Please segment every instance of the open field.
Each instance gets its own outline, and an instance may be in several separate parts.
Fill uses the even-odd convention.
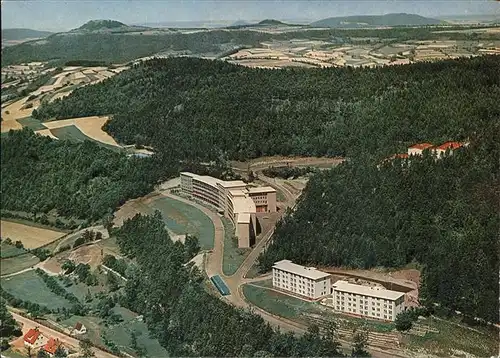
[[[26,300],[46,306],[50,308],[61,308],[65,307],[67,308],[71,307],[71,303],[65,299],[51,292],[41,278],[33,271],[29,271],[18,275],[1,279],[2,288],[16,297],[21,299]]]
[[[51,242],[65,235],[65,233],[57,231],[31,226],[21,224],[5,220],[1,220],[0,224],[1,236],[3,238],[9,238],[13,241],[20,240],[26,248],[30,248],[30,249],[39,247]]]
[[[165,225],[170,232],[176,235],[181,235],[188,234],[197,236],[202,250],[213,248],[214,244],[215,230],[212,221],[200,210],[192,206],[171,198],[165,197],[157,193],[151,193],[141,198],[129,200],[114,214],[114,225],[121,226],[125,220],[133,218],[138,213],[145,215],[151,215],[156,210],[160,211],[164,220]]]
[[[8,244],[2,241],[0,245],[0,251],[2,260],[4,258],[5,258],[17,256],[22,254],[26,252],[27,251],[21,248],[18,248],[13,245]]]
[[[14,273],[32,267],[41,261],[35,256],[29,253],[27,253],[22,255],[14,257],[8,258],[2,258],[0,261],[0,273],[2,276]]]
[[[174,199],[165,197],[160,197],[149,204],[152,210],[159,210],[162,214],[164,220],[167,227],[177,235],[182,235],[187,233],[198,237],[201,249],[211,249],[214,245],[215,230],[212,221],[200,210],[194,207]]]
[[[430,317],[417,322],[421,326],[428,326],[433,329],[437,329],[440,333],[427,333],[422,337],[415,335],[405,334],[403,339],[408,348],[413,349],[417,349],[424,348],[431,353],[442,357],[457,356],[467,356],[464,354],[457,354],[461,352],[472,354],[477,357],[482,357],[497,356],[500,341],[497,330],[484,327],[469,327],[459,323],[442,319],[435,317]]]
[[[223,265],[222,269],[224,274],[229,276],[234,274],[238,269],[251,251],[250,249],[243,249],[238,247],[237,239],[233,239],[234,233],[234,227],[230,221],[223,216],[221,219],[223,223],[225,232],[224,243]]]
[[[51,129],[63,128],[69,126],[74,126],[81,131],[86,138],[85,139],[89,138],[99,142],[113,146],[119,146],[114,139],[101,129],[106,122],[108,121],[109,117],[105,116],[100,117],[96,116],[92,116],[90,117],[84,117],[61,120],[45,122],[43,124],[46,128]]]
[[[258,287],[252,284],[245,284],[243,287],[243,293],[247,300],[258,307],[270,313],[289,319],[298,319],[304,312],[319,313],[319,304],[315,303],[309,302],[262,287]]]
[[[42,123],[42,122],[38,120],[31,117],[25,117],[27,118],[22,118],[17,120],[17,122],[21,124],[23,127],[27,127],[33,130],[33,131],[37,131],[46,129],[46,128]]]

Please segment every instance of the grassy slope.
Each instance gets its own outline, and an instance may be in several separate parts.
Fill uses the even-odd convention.
[[[47,287],[43,280],[33,271],[29,271],[24,273],[7,278],[2,279],[1,282],[2,288],[16,297],[46,306],[50,308],[60,308],[64,307],[68,308],[71,307],[71,303],[65,299],[51,292]]]

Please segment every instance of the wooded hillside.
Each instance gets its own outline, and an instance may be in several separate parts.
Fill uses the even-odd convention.
[[[206,160],[217,158],[222,154],[232,159],[243,159],[269,155],[381,156],[405,149],[407,145],[422,141],[443,142],[447,140],[462,140],[480,129],[498,107],[500,60],[498,56],[467,59],[370,69],[335,68],[310,70],[288,68],[280,70],[251,69],[221,62],[186,58],[161,59],[148,61],[101,83],[75,90],[70,96],[42,107],[32,115],[43,119],[115,114],[104,129],[121,142],[153,145],[159,152],[174,153],[178,158]]]
[[[415,260],[423,266],[423,285],[420,292],[420,301],[433,307],[432,303],[438,303],[446,310],[458,310],[471,317],[481,317],[495,323],[498,319],[498,282],[499,252],[498,233],[500,229],[500,154],[500,112],[497,106],[495,115],[485,119],[484,128],[474,136],[469,147],[456,150],[452,156],[437,160],[430,155],[405,161],[398,159],[377,169],[375,165],[361,161],[346,163],[332,170],[316,173],[309,182],[294,213],[277,225],[272,245],[259,259],[262,272],[269,270],[274,262],[286,258],[298,263],[329,266],[345,266],[357,268],[371,268],[376,266],[400,267]]]
[[[179,166],[170,164],[161,165],[160,158],[129,158],[125,155],[105,149],[89,141],[77,144],[36,135],[28,129],[18,131],[12,131],[1,140],[1,209],[20,211],[31,213],[47,213],[55,208],[60,216],[93,220],[100,219],[130,198],[141,196],[150,192],[158,180],[167,178],[177,172]]]
[[[174,243],[169,237],[159,212],[152,216],[136,215],[133,219],[125,221],[124,225],[116,231],[117,241],[123,253],[137,262],[139,269],[134,271],[126,284],[125,293],[120,300],[121,304],[143,315],[151,333],[172,356],[235,357],[263,357],[310,356],[337,357],[342,356],[338,349],[338,344],[335,337],[326,333],[321,334],[316,330],[299,337],[274,331],[261,317],[255,314],[235,308],[207,292],[202,282],[204,277],[197,268],[191,269],[192,265],[184,266],[186,247],[178,241]],[[332,321],[332,329],[336,325]]]

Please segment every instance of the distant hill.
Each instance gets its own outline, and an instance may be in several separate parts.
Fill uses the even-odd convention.
[[[373,26],[399,26],[422,25],[432,25],[445,24],[446,22],[441,20],[424,17],[419,15],[402,13],[395,13],[393,14],[358,16],[336,17],[328,18],[311,23],[310,26],[319,27],[330,27],[351,28]]]
[[[40,31],[31,29],[19,28],[13,28],[9,29],[2,29],[1,34],[2,41],[16,41],[25,39],[40,38],[44,38],[49,36],[54,33],[47,31]]]
[[[80,30],[95,31],[106,29],[112,29],[124,27],[128,27],[127,25],[121,22],[113,20],[91,20],[81,26],[76,30]]]
[[[229,26],[242,26],[248,25],[252,24],[244,20],[238,20],[236,21],[232,24]]]
[[[261,21],[256,25],[267,26],[275,26],[279,25],[283,26],[287,26],[289,25],[285,23],[278,20],[272,19],[266,19]]]

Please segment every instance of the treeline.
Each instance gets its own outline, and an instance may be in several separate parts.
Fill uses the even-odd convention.
[[[110,64],[104,61],[88,60],[70,60],[65,63],[64,66],[75,66],[94,67],[106,67],[110,65]]]
[[[295,179],[302,176],[312,173],[318,172],[319,170],[315,168],[311,167],[296,167],[286,166],[284,167],[270,167],[263,170],[262,173],[266,176],[272,178],[279,177],[277,178],[287,179],[292,178],[290,179]]]
[[[259,259],[261,271],[268,271],[274,262],[285,258],[301,264],[324,266],[343,266],[366,269],[377,266],[400,267],[415,260],[423,266],[420,301],[431,307],[436,303],[451,312],[457,310],[470,317],[479,317],[492,322],[498,322],[499,301],[498,270],[499,265],[498,234],[500,227],[500,176],[500,112],[498,103],[488,112],[482,111],[484,128],[473,137],[469,147],[456,150],[452,156],[437,160],[429,154],[406,161],[399,159],[383,165],[378,169],[373,163],[360,161],[345,163],[334,169],[315,174],[310,180],[298,203],[296,210],[277,225],[272,243]]]
[[[72,293],[67,291],[62,287],[61,287],[57,281],[53,276],[49,276],[46,272],[38,268],[35,271],[42,279],[46,285],[50,290],[52,292],[57,295],[62,297],[67,300],[73,304],[80,304],[78,298]]]
[[[314,329],[300,337],[276,332],[258,316],[252,313],[231,307],[218,298],[207,293],[202,284],[203,277],[199,271],[191,265],[185,266],[187,248],[180,242],[173,242],[166,231],[160,213],[156,212],[153,216],[143,216],[139,214],[125,222],[122,227],[116,230],[117,241],[122,252],[137,262],[138,268],[129,278],[124,289],[125,293],[120,299],[120,304],[143,315],[152,336],[158,339],[161,345],[173,356],[242,356],[246,357],[279,356],[341,356],[334,336],[320,333]]]
[[[462,140],[483,127],[483,121],[498,107],[500,58],[495,55],[475,58],[368,69],[333,68],[323,69],[301,69],[291,68],[278,70],[252,69],[221,62],[188,58],[157,59],[146,62],[98,84],[75,90],[70,96],[41,106],[33,115],[39,119],[63,118],[96,115],[115,114],[103,128],[120,142],[154,146],[156,152],[185,160],[208,161],[223,157],[242,160],[267,155],[340,156],[378,156],[406,150],[407,145],[422,141],[441,143],[450,139]]]
[[[43,43],[38,40],[23,43],[2,49],[2,66],[19,63],[56,60],[61,61],[90,58],[96,61],[101,61],[113,63],[122,63],[161,52],[170,51],[187,54],[221,54],[240,46],[260,46],[261,42],[273,40],[310,39],[329,41],[336,43],[360,43],[404,41],[417,39],[426,40],[495,40],[495,34],[487,32],[468,33],[464,32],[455,32],[439,33],[443,30],[463,30],[463,27],[449,27],[445,28],[433,27],[417,27],[415,28],[368,29],[341,29],[299,30],[291,32],[276,34],[247,30],[215,30],[205,31],[188,34],[177,32],[162,33],[153,35],[129,34],[117,33],[113,34],[105,33],[75,34],[55,34],[45,39]]]
[[[110,213],[128,199],[144,195],[152,190],[154,185],[162,179],[169,178],[177,173],[178,165],[166,162],[159,156],[148,158],[127,158],[124,154],[112,152],[88,141],[76,144],[65,141],[58,141],[35,134],[29,130],[12,131],[1,140],[1,190],[2,194],[1,209],[39,213],[47,213],[55,209],[58,215],[63,217],[96,220]]]

